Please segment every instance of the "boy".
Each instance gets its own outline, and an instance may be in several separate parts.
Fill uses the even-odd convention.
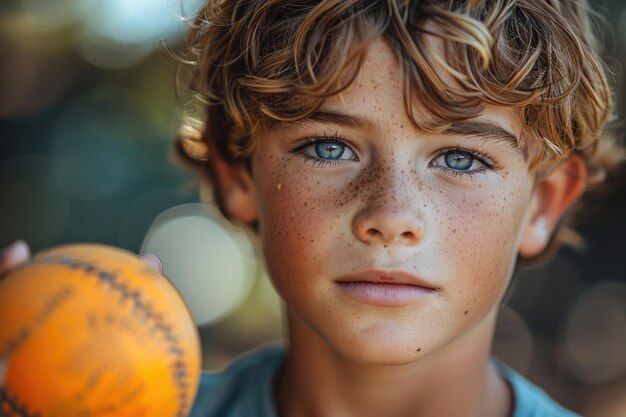
[[[498,309],[518,262],[546,258],[563,242],[564,218],[578,199],[620,161],[620,149],[601,133],[611,111],[610,94],[598,56],[593,52],[586,5],[578,0],[460,1],[231,1],[209,1],[201,10],[187,38],[196,66],[192,87],[207,103],[207,124],[201,141],[182,137],[179,150],[198,163],[213,185],[214,198],[225,217],[245,226],[259,240],[272,282],[285,303],[289,346],[264,347],[241,357],[222,373],[203,375],[192,417],[359,416],[491,417],[574,416],[509,368],[489,358]]]
[[[262,348],[241,357],[223,373],[204,375],[192,416],[326,416],[528,417],[573,415],[507,367],[489,359],[497,313],[518,261],[544,259],[564,242],[564,215],[622,159],[618,147],[602,132],[611,110],[610,93],[600,60],[593,51],[587,4],[578,0],[460,1],[232,1],[209,1],[200,11],[186,39],[195,64],[192,89],[204,99],[208,116],[202,140],[183,137],[178,144],[182,154],[201,163],[201,172],[209,178],[216,201],[225,217],[244,226],[258,238],[274,286],[285,302],[289,346]]]

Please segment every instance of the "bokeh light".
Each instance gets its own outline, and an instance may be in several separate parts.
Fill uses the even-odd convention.
[[[567,321],[565,331],[565,338],[570,366],[574,374],[582,381],[592,383],[600,383],[607,382],[620,376],[626,372],[626,283],[606,281],[595,285],[586,291],[576,302]]]
[[[153,49],[152,45],[145,44],[133,45],[120,44],[108,41],[100,38],[88,32],[81,35],[78,45],[83,60],[97,67],[108,69],[118,70],[132,67],[136,65],[150,54]]]
[[[83,57],[87,62],[100,67],[114,69],[126,68],[134,65],[160,46],[159,41],[169,37],[176,36],[186,28],[186,19],[195,12],[202,1],[196,0],[112,0],[106,1],[86,0],[79,3],[84,17],[81,27],[80,48]]]
[[[110,0],[106,1],[94,0],[81,0],[77,6],[81,8],[84,15],[83,30],[110,42],[135,45],[145,43],[152,43],[161,37],[177,34],[186,29],[186,17],[193,15],[201,3],[201,0]]]
[[[220,320],[235,310],[248,295],[255,281],[258,266],[254,260],[252,247],[245,234],[228,229],[219,223],[204,203],[178,205],[165,211],[154,220],[142,245],[141,251],[157,254],[162,261],[164,273],[180,291],[190,307],[196,324],[203,325]]]

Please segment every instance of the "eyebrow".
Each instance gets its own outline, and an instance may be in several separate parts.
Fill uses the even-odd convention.
[[[351,128],[358,128],[370,131],[376,130],[375,125],[371,119],[357,115],[341,113],[342,112],[328,111],[316,111],[307,119],[314,121],[324,123],[331,123]]]
[[[463,136],[476,137],[502,142],[519,153],[523,158],[526,163],[528,159],[528,152],[526,148],[521,146],[517,136],[496,122],[479,120],[477,121],[464,120],[451,123],[444,133]]]
[[[516,151],[523,157],[524,161],[528,161],[528,153],[525,147],[521,146],[517,136],[507,129],[496,122],[488,120],[463,120],[453,122],[441,133],[446,134],[474,137],[485,139],[502,143]],[[299,124],[305,124],[309,122],[329,123],[350,128],[372,131],[378,130],[375,123],[369,118],[353,114],[348,114],[336,111],[331,111],[325,110],[313,112],[307,119],[295,122],[287,122],[290,126],[294,123]]]

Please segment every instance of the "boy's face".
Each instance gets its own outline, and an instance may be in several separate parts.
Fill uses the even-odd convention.
[[[528,219],[534,178],[524,157],[506,131],[520,138],[520,128],[513,110],[489,106],[473,123],[462,127],[477,134],[426,134],[414,128],[404,110],[402,80],[393,54],[383,41],[372,43],[358,79],[343,95],[329,98],[319,111],[354,116],[350,122],[368,121],[368,125],[323,119],[269,129],[263,133],[252,160],[252,179],[256,195],[260,236],[269,272],[290,313],[297,318],[344,356],[370,363],[407,363],[443,347],[486,321],[493,320],[512,273],[523,229]],[[402,271],[414,275],[426,289],[338,283],[346,279],[358,282],[361,278],[346,278],[346,274],[367,271]],[[325,138],[326,142],[315,144],[316,137]],[[335,135],[349,144],[345,146]]]

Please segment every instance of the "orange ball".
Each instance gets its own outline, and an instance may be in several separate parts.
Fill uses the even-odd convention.
[[[142,416],[185,417],[189,413],[197,390],[201,366],[200,344],[197,329],[181,296],[165,277],[130,252],[112,247],[94,244],[71,244],[57,247],[41,252],[29,262],[13,271],[0,282],[0,397],[5,412],[10,416],[34,415],[44,417],[138,417]]]

